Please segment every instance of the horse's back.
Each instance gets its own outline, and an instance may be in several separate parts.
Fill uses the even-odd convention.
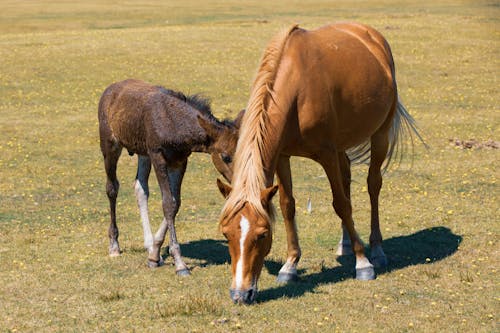
[[[345,149],[362,143],[384,123],[389,115],[396,96],[396,86],[394,76],[394,67],[391,52],[387,41],[374,29],[357,23],[338,23],[310,31],[299,29],[292,35],[288,43],[285,61],[284,75],[282,76],[283,84],[290,73],[294,72],[299,124],[303,136],[310,136],[319,140],[326,132],[337,148]],[[288,86],[294,86],[287,82]]]

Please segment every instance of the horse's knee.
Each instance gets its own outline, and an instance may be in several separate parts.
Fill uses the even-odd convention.
[[[342,199],[340,198],[335,198],[332,203],[334,209],[336,213],[342,220],[343,221],[348,218],[351,218],[352,214],[352,208],[350,202],[347,198]]]
[[[116,199],[118,194],[120,184],[119,186],[119,184],[118,180],[114,180],[116,181],[108,181],[106,185],[106,191],[108,198],[112,199]]]

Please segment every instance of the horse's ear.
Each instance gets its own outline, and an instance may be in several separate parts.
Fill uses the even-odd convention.
[[[224,197],[225,198],[227,198],[230,193],[232,189],[233,188],[229,185],[223,182],[218,178],[217,179],[217,185],[219,189],[219,190]]]
[[[262,204],[266,207],[276,193],[278,189],[278,185],[274,185],[274,186],[267,188],[261,191],[261,200]]]
[[[218,138],[220,133],[220,131],[219,127],[214,124],[208,120],[207,120],[199,115],[197,115],[197,119],[199,124],[205,131],[210,138],[214,140]]]

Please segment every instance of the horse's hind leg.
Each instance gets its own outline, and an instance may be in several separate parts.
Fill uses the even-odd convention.
[[[339,155],[339,165],[341,170],[344,189],[344,191],[348,199],[350,200],[351,171],[350,169],[351,165],[349,158],[346,153]],[[349,255],[353,255],[352,247],[348,232],[343,223],[342,225],[342,233],[337,249],[336,253],[338,256]]]
[[[149,157],[145,156],[139,155],[138,160],[138,165],[136,179],[134,186],[135,193],[142,223],[144,236],[144,246],[147,251],[151,254],[153,247],[153,235],[151,229],[149,218],[148,209],[148,204],[149,192],[148,179],[150,174],[151,168],[151,162]]]
[[[344,190],[344,182],[343,180],[340,166],[341,160],[344,156],[345,152],[324,152],[320,158],[320,162],[324,169],[328,177],[332,191],[333,197],[333,204],[335,211],[342,221],[342,223],[348,231],[352,246],[353,251],[356,257],[356,278],[362,280],[368,280],[376,278],[372,263],[369,262],[364,253],[364,247],[354,227],[354,223],[352,217],[352,208],[351,203]]]
[[[115,143],[107,140],[102,146],[102,150],[104,159],[105,169],[107,177],[106,190],[110,205],[110,225],[108,230],[109,240],[110,238],[109,253],[110,256],[116,256],[120,255],[120,248],[118,240],[119,233],[116,221],[116,202],[119,189],[119,184],[116,173],[117,163],[121,153],[122,147]]]
[[[387,264],[387,259],[382,248],[382,237],[379,222],[379,195],[382,184],[382,180],[381,167],[386,157],[389,144],[387,131],[379,131],[372,136],[371,141],[371,158],[368,177],[367,180],[371,206],[371,232],[370,236],[371,258],[371,263],[377,267],[385,267]]]

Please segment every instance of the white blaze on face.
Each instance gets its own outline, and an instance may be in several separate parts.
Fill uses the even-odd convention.
[[[243,263],[244,249],[244,245],[249,229],[249,221],[245,218],[247,217],[242,216],[240,223],[241,234],[240,239],[240,256],[236,266],[236,270],[235,279],[236,289],[241,289],[243,282]]]

